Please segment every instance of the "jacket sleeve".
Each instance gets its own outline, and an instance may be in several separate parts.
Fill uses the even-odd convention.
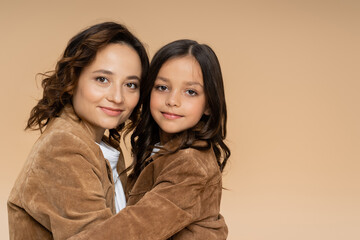
[[[101,167],[99,161],[94,160],[99,158],[89,147],[89,146],[72,134],[64,133],[52,133],[42,140],[42,143],[36,146],[36,151],[28,171],[22,194],[22,200],[25,210],[52,233],[55,240],[65,239],[108,219],[113,215],[106,203],[106,194],[113,194],[111,181],[107,179],[109,184],[105,187],[102,180]]]
[[[204,189],[207,179],[207,173],[200,160],[195,158],[191,155],[185,153],[178,158],[173,159],[160,168],[154,183],[154,187],[143,196],[140,201],[133,205],[125,208],[116,215],[91,229],[86,230],[70,239],[99,239],[146,240],[163,240],[170,237],[194,221],[200,215],[200,192]]]

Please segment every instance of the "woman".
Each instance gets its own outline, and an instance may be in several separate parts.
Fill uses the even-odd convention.
[[[120,131],[130,132],[138,120],[140,83],[148,71],[148,58],[142,43],[122,25],[110,22],[105,22],[91,27],[79,33],[70,40],[62,57],[58,62],[55,71],[51,74],[46,74],[42,84],[44,89],[42,98],[32,110],[26,129],[40,129],[41,135],[35,144],[9,196],[8,209],[10,239],[66,239],[80,232],[90,228],[108,219],[125,205],[124,194],[120,180],[114,185],[114,178],[111,172],[111,168],[117,168],[118,172],[124,172],[124,161],[119,147]],[[126,175],[121,175],[121,181],[126,182]],[[114,156],[111,164],[104,158],[110,158]],[[124,123],[130,118],[129,124]],[[116,194],[114,201],[114,186]]]

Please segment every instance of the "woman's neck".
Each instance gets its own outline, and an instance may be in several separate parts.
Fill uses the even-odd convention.
[[[89,124],[84,121],[82,122],[85,129],[87,130],[91,137],[95,142],[100,143],[102,139],[105,132],[105,129],[95,128],[90,124]]]

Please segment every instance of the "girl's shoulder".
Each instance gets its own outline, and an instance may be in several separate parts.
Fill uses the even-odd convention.
[[[179,150],[178,154],[177,152],[177,157],[187,161],[191,164],[191,163],[197,166],[201,167],[208,172],[220,171],[219,170],[219,166],[218,168],[216,157],[214,152],[212,148],[206,149],[197,148],[193,147],[190,147],[185,149]]]
[[[173,153],[162,154],[162,151],[158,152],[161,154],[155,154],[154,158],[155,165],[159,165],[163,166],[174,165],[179,167],[184,166],[190,171],[193,169],[201,170],[208,175],[217,175],[221,174],[216,158],[215,154],[212,148],[204,149],[200,147],[206,146],[204,142],[196,142],[196,144],[192,147],[181,149]]]

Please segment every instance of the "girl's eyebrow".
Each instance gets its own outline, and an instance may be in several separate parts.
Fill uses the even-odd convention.
[[[108,75],[114,75],[114,73],[112,71],[103,69],[98,69],[100,70],[96,70],[91,73],[100,73]],[[132,76],[128,76],[127,79],[132,79],[139,80],[140,82],[140,77],[139,77],[135,75],[130,75]]]
[[[204,86],[200,83],[196,81],[189,81],[184,83],[186,84],[184,85],[191,86],[197,85],[201,87],[202,87]],[[155,79],[158,80],[160,80],[165,82],[169,82],[169,79],[159,76]]]
[[[132,80],[136,80],[140,81],[140,77],[139,77],[135,75],[131,75],[133,76],[129,76],[126,78]]]
[[[169,79],[159,76],[155,79],[157,80],[161,80],[165,82],[169,82]]]
[[[202,84],[198,82],[190,81],[191,82],[186,82],[186,85],[190,86],[197,85],[201,87],[203,87],[203,85]]]

